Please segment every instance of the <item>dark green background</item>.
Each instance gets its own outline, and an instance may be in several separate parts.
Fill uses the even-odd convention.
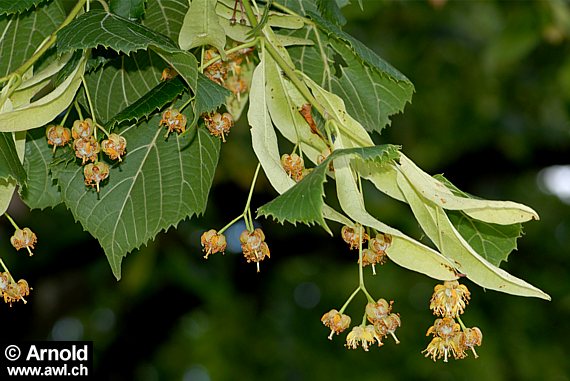
[[[100,249],[64,209],[28,212],[15,202],[10,212],[18,221],[36,231],[39,241],[33,259],[12,250],[7,242],[13,228],[3,219],[1,227],[2,256],[16,276],[26,278],[34,289],[27,305],[0,306],[1,339],[93,339],[98,380],[381,380],[570,380],[567,344],[570,339],[570,283],[568,273],[570,246],[570,205],[540,190],[540,171],[551,165],[570,164],[570,7],[565,3],[468,1],[444,3],[434,0],[430,2],[364,1],[365,12],[352,5],[344,10],[349,20],[345,29],[364,42],[411,79],[417,88],[413,100],[376,141],[402,145],[405,153],[430,173],[443,173],[464,191],[491,199],[510,199],[530,205],[538,211],[542,221],[526,223],[524,237],[503,268],[550,293],[553,302],[516,297],[482,289],[467,281],[473,297],[463,318],[467,325],[480,327],[484,336],[479,359],[433,363],[420,353],[430,340],[424,334],[434,319],[427,306],[435,281],[388,263],[372,278],[368,269],[368,288],[374,297],[395,300],[394,309],[401,314],[402,327],[397,331],[401,344],[386,339],[385,347],[354,351],[343,348],[344,335],[327,340],[328,331],[320,322],[321,315],[332,308],[339,308],[358,282],[355,256],[337,236],[331,238],[319,228],[283,226],[261,219],[273,258],[263,263],[260,275],[237,254],[215,255],[203,261],[198,238],[204,229],[219,228],[241,212],[255,164],[248,142],[248,128],[242,120],[222,148],[222,157],[206,216],[182,223],[124,260],[122,280],[117,284]],[[406,206],[373,192],[367,199],[370,209],[385,222],[421,237],[417,224]],[[263,178],[258,185],[252,206],[259,206],[276,196]],[[359,295],[347,311],[358,322],[366,301]]]

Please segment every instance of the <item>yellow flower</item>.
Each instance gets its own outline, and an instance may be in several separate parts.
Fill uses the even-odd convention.
[[[456,317],[464,312],[465,307],[468,302],[470,297],[470,293],[466,286],[460,285],[458,281],[454,280],[455,281],[445,281],[443,285],[436,285],[434,288],[434,292],[430,301],[430,308],[435,315],[449,317]]]
[[[376,341],[378,342],[378,346],[382,346],[383,344],[381,340],[382,338],[375,330],[374,326],[370,325],[363,326],[361,325],[353,328],[351,332],[347,335],[346,342],[345,346],[352,349],[356,349],[360,344],[364,350],[367,351],[370,344],[372,344]]]
[[[28,227],[21,229],[17,229],[14,234],[10,239],[12,246],[18,250],[25,248],[28,250],[30,256],[34,255],[31,250],[37,242],[37,238],[35,234]]]
[[[333,309],[323,315],[321,320],[325,326],[330,328],[331,332],[328,338],[331,340],[334,333],[338,334],[337,335],[345,330],[350,326],[351,318],[347,315],[340,313],[335,309]]]
[[[428,329],[426,336],[433,335],[434,337],[422,353],[426,353],[424,357],[430,357],[435,361],[440,358],[444,357],[444,362],[447,362],[449,358],[452,354],[455,359],[460,359],[465,357],[464,347],[461,342],[464,333],[460,331],[460,325],[456,323],[453,318],[446,317],[441,319],[436,319],[433,326]]]

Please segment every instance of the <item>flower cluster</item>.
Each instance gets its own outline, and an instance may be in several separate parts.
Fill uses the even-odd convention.
[[[81,163],[84,167],[84,173],[85,185],[93,187],[99,192],[100,188],[100,183],[109,177],[110,169],[108,164],[99,160],[99,153],[103,152],[112,160],[122,161],[122,157],[125,155],[127,143],[126,139],[122,136],[114,133],[109,134],[106,139],[99,142],[96,137],[95,133],[97,126],[90,117],[83,120],[75,120],[71,129],[61,126],[57,126],[51,125],[46,128],[46,137],[49,145],[53,145],[55,153],[56,147],[61,147],[67,145],[73,137],[73,149],[77,158],[81,159]]]
[[[251,232],[245,229],[241,234],[239,238],[241,244],[242,252],[248,263],[251,262],[255,262],[257,266],[257,272],[261,271],[258,263],[265,259],[265,257],[270,257],[270,252],[267,244],[265,241],[265,236],[262,230],[258,228]]]
[[[434,336],[424,351],[426,357],[430,357],[435,361],[443,357],[445,363],[452,356],[456,359],[464,359],[467,355],[466,351],[471,349],[476,359],[478,356],[474,347],[482,344],[482,333],[478,327],[469,328],[465,327],[458,315],[463,314],[470,297],[470,293],[466,286],[460,285],[458,281],[446,281],[441,285],[436,285],[430,303],[430,308],[436,316],[440,316],[428,330],[426,336]],[[458,324],[455,319],[458,319],[461,324]]]
[[[392,306],[393,302],[388,303],[385,299],[380,299],[376,302],[370,302],[366,305],[365,312],[365,318],[372,324],[367,324],[363,321],[361,325],[356,326],[347,334],[345,346],[351,349],[355,349],[360,346],[367,352],[372,344],[377,344],[379,347],[384,345],[383,340],[389,333],[398,345],[399,341],[395,334],[396,329],[401,326],[401,322],[399,314],[392,313]],[[343,313],[344,307],[340,312],[335,309],[333,309],[323,315],[321,319],[322,323],[331,330],[329,337],[330,340],[335,333],[338,334],[349,328],[352,319],[347,315]]]
[[[210,134],[214,136],[221,137],[222,141],[225,142],[225,135],[228,135],[230,131],[234,124],[233,118],[231,114],[227,113],[221,114],[217,112],[216,113],[206,114],[203,117],[206,128],[209,130]]]
[[[17,228],[14,234],[10,239],[12,246],[18,250],[23,249],[21,248],[26,248],[30,256],[34,255],[31,250],[37,242],[37,238],[34,232],[26,227],[22,229]]]
[[[386,337],[389,333],[398,345],[399,341],[395,334],[396,329],[401,326],[401,321],[399,315],[400,314],[392,313],[392,308],[393,300],[388,303],[385,299],[380,299],[374,303],[368,303],[366,307],[366,315],[369,322],[373,324],[376,333],[381,337]],[[382,345],[381,341],[378,345]]]
[[[16,283],[8,271],[0,273],[0,291],[2,294],[5,303],[8,303],[11,307],[13,303],[21,300],[26,303],[25,297],[29,295],[31,289],[28,284],[26,280],[21,279]]]

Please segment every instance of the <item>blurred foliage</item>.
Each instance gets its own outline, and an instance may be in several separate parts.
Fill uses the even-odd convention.
[[[215,255],[205,262],[200,251],[199,236],[204,229],[221,227],[242,210],[255,165],[247,127],[243,120],[224,146],[206,216],[181,224],[125,260],[123,281],[116,283],[101,250],[63,208],[48,214],[27,211],[15,201],[10,212],[40,237],[33,259],[12,251],[8,242],[12,229],[4,219],[0,228],[1,248],[15,277],[25,277],[33,288],[28,305],[3,306],[0,315],[4,340],[82,339],[94,341],[97,380],[340,380],[345,379],[372,380],[570,380],[566,349],[570,336],[570,206],[554,196],[540,191],[538,172],[551,165],[570,163],[570,6],[564,2],[517,2],[375,1],[364,1],[364,13],[356,3],[344,9],[347,31],[365,43],[411,79],[417,89],[412,102],[377,139],[379,143],[402,144],[404,152],[430,173],[444,173],[460,188],[485,198],[510,199],[533,206],[541,216],[541,221],[529,223],[516,251],[502,267],[550,293],[552,302],[487,292],[468,282],[473,298],[462,320],[483,330],[484,337],[479,359],[433,363],[419,352],[430,342],[424,335],[434,319],[427,307],[435,281],[387,263],[368,282],[368,288],[375,298],[395,300],[394,308],[402,317],[398,346],[388,339],[384,347],[365,352],[344,349],[344,335],[327,340],[328,330],[319,322],[323,312],[340,307],[357,283],[356,257],[337,236],[331,238],[320,228],[283,226],[261,219],[273,256],[263,263],[260,275],[237,254]],[[401,203],[381,197],[367,200],[372,211],[386,222],[422,237],[410,211]],[[274,195],[266,182],[259,181],[253,203],[259,207]],[[365,301],[358,297],[347,311],[358,322]]]

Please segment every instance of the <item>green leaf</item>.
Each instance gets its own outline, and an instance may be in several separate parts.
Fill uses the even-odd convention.
[[[196,118],[200,116],[201,114],[212,111],[216,109],[226,102],[227,97],[231,95],[228,90],[205,77],[204,75],[200,74],[198,78],[194,113]]]
[[[338,62],[338,71],[330,77],[332,87],[331,89],[345,100],[347,111],[362,124],[367,131],[375,131],[380,132],[385,126],[390,124],[389,116],[403,111],[405,104],[410,101],[414,90],[413,84],[403,75],[362,43],[343,31],[337,26],[315,14],[310,15],[321,29],[329,38],[327,42],[336,52],[338,57],[342,57],[343,62]]]
[[[317,7],[321,15],[326,19],[332,23],[337,25],[342,26],[346,24],[346,19],[343,15],[341,11],[339,6],[336,1],[324,0],[316,0]]]
[[[96,116],[98,122],[104,124],[121,111],[141,98],[160,82],[161,71],[164,66],[162,59],[151,51],[133,53],[130,57],[122,56],[118,57],[100,69],[86,75],[87,87],[91,96]]]
[[[17,182],[14,178],[9,177],[4,179],[0,178],[0,215],[4,214],[8,208],[16,188]],[[24,158],[25,144],[25,132],[14,132],[15,148],[20,162],[22,162]]]
[[[160,109],[173,100],[184,91],[185,87],[181,80],[177,77],[174,79],[160,83],[135,102],[122,110],[106,123],[106,127],[111,128],[120,123],[126,121],[138,121],[142,118],[148,117],[154,112]]]
[[[21,66],[35,51],[46,37],[56,30],[59,25],[65,18],[65,12],[60,1],[53,1],[48,4],[42,4],[33,11],[20,14],[14,14],[7,16],[0,16],[0,56],[0,77],[5,76]],[[21,1],[4,0],[15,6]]]
[[[163,34],[173,41],[177,41],[184,18],[189,6],[188,0],[154,0],[148,2],[143,21],[143,25],[155,31]]]
[[[215,10],[217,0],[194,0],[191,4],[185,18],[180,32],[178,41],[181,49],[186,50],[205,45],[210,45],[216,48],[224,60],[226,59],[224,51],[225,47],[226,39],[225,31],[219,23]]]
[[[85,64],[86,60],[83,58],[69,77],[51,92],[47,95],[32,103],[23,105],[10,111],[0,113],[0,132],[6,132],[23,131],[42,126],[50,122],[70,105],[73,100],[78,89],[81,84],[81,78],[84,72]]]
[[[99,242],[104,250],[115,276],[119,279],[121,275],[121,261],[128,253],[146,243],[160,232],[178,224],[181,220],[204,211],[218,159],[220,144],[219,139],[212,137],[205,129],[199,129],[196,138],[191,141],[185,136],[171,135],[168,139],[164,139],[164,130],[158,127],[159,116],[155,116],[148,123],[144,122],[137,126],[130,126],[121,133],[128,140],[127,153],[120,166],[111,168],[109,179],[102,186],[99,194],[85,186],[82,167],[73,163],[57,172],[57,176],[64,202],[74,216]]]
[[[99,46],[112,49],[118,52],[129,53],[142,49],[144,50],[151,46],[157,47],[168,52],[175,52],[179,50],[173,42],[165,36],[146,27],[114,14],[95,9],[80,16],[58,32],[57,49],[61,52],[65,52],[80,49],[84,49],[95,48]]]
[[[536,297],[550,300],[549,296],[539,289],[493,265],[476,252],[454,227],[442,208],[421,196],[421,188],[417,188],[403,173],[399,173],[397,178],[399,186],[419,223],[426,234],[441,251],[443,255],[453,261],[455,268],[481,287],[520,296]]]
[[[0,0],[0,15],[8,14],[21,13],[39,5],[44,2],[49,1],[50,0]]]
[[[493,265],[498,267],[502,261],[507,261],[509,255],[513,250],[517,248],[517,240],[522,234],[522,224],[503,225],[493,224],[480,221],[474,219],[461,212],[453,212],[451,211],[447,213],[451,222],[468,244],[478,253],[489,262]]]
[[[193,91],[196,91],[197,85],[198,67],[198,63],[195,56],[187,52],[182,51],[176,52],[166,52],[155,49],[155,50],[166,62],[170,64],[184,80]]]
[[[109,5],[111,12],[125,18],[133,21],[140,19],[144,15],[145,9],[145,4],[148,0],[111,0]]]
[[[0,133],[0,178],[5,180],[11,178],[17,181],[22,186],[26,184],[26,172],[19,159],[15,144],[13,133]]]
[[[282,224],[285,220],[294,224],[300,222],[310,225],[317,223],[327,230],[328,229],[323,218],[323,210],[324,184],[329,166],[330,162],[335,159],[342,156],[357,157],[367,161],[371,160],[380,163],[397,159],[399,156],[398,147],[391,145],[375,146],[362,148],[342,149],[336,150],[319,165],[315,168],[298,183],[276,198],[258,209],[258,215],[267,216],[271,216]]]
[[[339,70],[331,77],[332,91],[339,95],[344,100],[348,112],[362,124],[366,130],[379,132],[386,126],[390,124],[390,116],[403,111],[405,104],[411,100],[414,88],[410,81],[396,81],[391,77],[380,71],[365,65],[343,44],[333,43],[333,47],[344,60],[346,64],[338,66]]]
[[[44,128],[39,128],[27,131],[25,147],[25,159],[23,165],[29,176],[27,187],[20,189],[20,196],[23,202],[31,209],[43,209],[49,207],[54,207],[62,202],[61,194],[55,181],[51,174],[50,166],[53,159],[53,152],[51,147],[47,143]],[[58,148],[57,153],[61,152],[62,148]],[[67,148],[68,152],[71,149]]]

